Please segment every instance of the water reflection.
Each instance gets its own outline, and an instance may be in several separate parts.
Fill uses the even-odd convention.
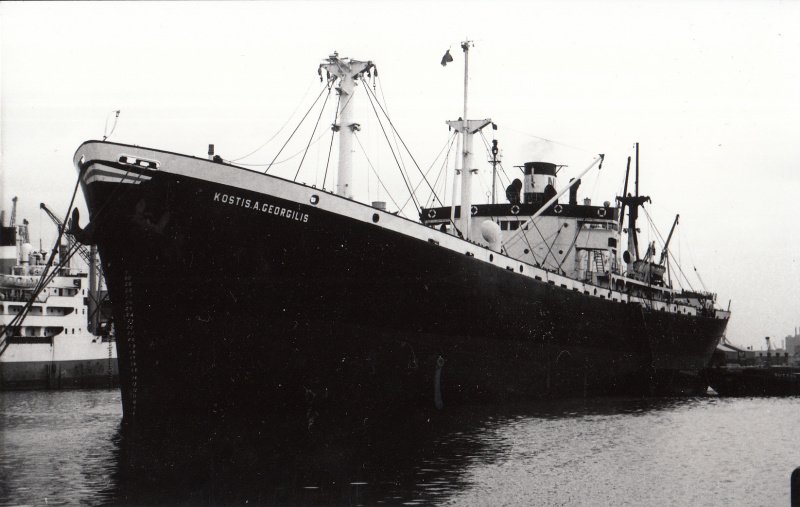
[[[536,419],[547,420],[638,415],[693,403],[693,400],[617,400],[578,400],[505,406],[502,410],[483,406],[449,409],[441,412],[393,414],[379,421],[351,421],[344,415],[327,425],[314,427],[311,431],[298,421],[275,416],[254,421],[227,421],[213,425],[196,421],[189,423],[165,422],[149,429],[120,430],[115,438],[118,466],[108,497],[116,502],[134,504],[230,504],[235,503],[309,505],[431,504],[441,502],[468,486],[470,479],[464,473],[475,465],[490,466],[496,461],[508,459],[517,443],[505,435],[516,424],[529,424]]]
[[[210,504],[252,503],[256,504],[328,505],[332,504],[361,505],[380,503],[433,502],[461,484],[459,475],[466,460],[479,453],[480,440],[458,431],[445,439],[447,421],[416,416],[405,420],[377,421],[360,424],[347,421],[338,426],[309,432],[307,427],[274,417],[256,422],[230,421],[217,425],[197,424],[187,428],[171,425],[154,429],[130,431],[120,430],[117,437],[119,467],[111,493],[114,501],[135,504],[167,503]]]
[[[0,393],[0,505],[37,504],[220,505],[343,505],[631,503],[642,504],[784,503],[789,494],[782,478],[800,463],[800,456],[791,452],[800,399],[781,400],[697,398],[655,399],[586,399],[489,406],[447,407],[443,411],[417,412],[398,411],[379,420],[355,420],[347,414],[328,414],[310,429],[304,420],[279,414],[241,421],[152,421],[149,428],[122,427],[118,393],[114,391]],[[771,431],[768,441],[742,430],[768,424]],[[769,486],[754,493],[742,487],[753,482]],[[742,465],[742,456],[759,465],[758,472]]]

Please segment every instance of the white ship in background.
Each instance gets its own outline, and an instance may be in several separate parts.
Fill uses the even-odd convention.
[[[7,222],[3,211],[0,215],[0,389],[95,387],[116,385],[118,381],[117,354],[110,320],[104,317],[110,312],[103,304],[102,278],[94,252],[77,245],[71,236],[66,235],[67,245],[59,245],[58,253],[48,270],[49,253],[42,250],[36,251],[29,241],[27,221],[16,225],[16,196],[10,217]],[[78,252],[86,264],[80,268],[73,267],[70,259]],[[60,220],[43,203],[40,207],[60,226]]]

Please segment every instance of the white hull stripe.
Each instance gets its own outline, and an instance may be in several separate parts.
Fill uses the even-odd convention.
[[[139,173],[112,168],[104,166],[103,167],[91,166],[86,171],[83,178],[86,184],[90,184],[96,181],[132,184],[139,184],[144,181],[149,181],[151,177]]]
[[[424,241],[428,241],[459,254],[466,254],[478,260],[516,272],[518,276],[524,276],[569,290],[616,302],[640,303],[644,308],[697,316],[698,311],[696,307],[679,303],[647,299],[630,295],[611,288],[598,286],[545,270],[483,246],[469,242],[423,224],[325,191],[283,179],[234,166],[185,155],[110,143],[90,141],[80,146],[74,157],[74,163],[79,167],[81,158],[115,161],[122,157],[118,150],[125,149],[127,153],[137,153],[136,157],[149,160],[169,168],[167,172],[229,187],[237,187],[303,205],[307,205],[345,217],[363,222]],[[730,313],[716,309],[716,318],[728,318]],[[377,223],[372,217],[378,216]]]

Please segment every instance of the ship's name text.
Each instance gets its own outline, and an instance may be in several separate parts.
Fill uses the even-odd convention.
[[[252,200],[237,196],[216,192],[213,197],[213,201],[246,208],[248,209],[260,211],[264,213],[270,214],[307,223],[309,218],[308,214],[286,208],[276,205]]]

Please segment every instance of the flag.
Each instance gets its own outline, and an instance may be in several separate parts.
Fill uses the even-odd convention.
[[[441,60],[441,64],[442,66],[446,66],[446,64],[453,61],[453,58],[450,53],[449,48],[444,55]]]

